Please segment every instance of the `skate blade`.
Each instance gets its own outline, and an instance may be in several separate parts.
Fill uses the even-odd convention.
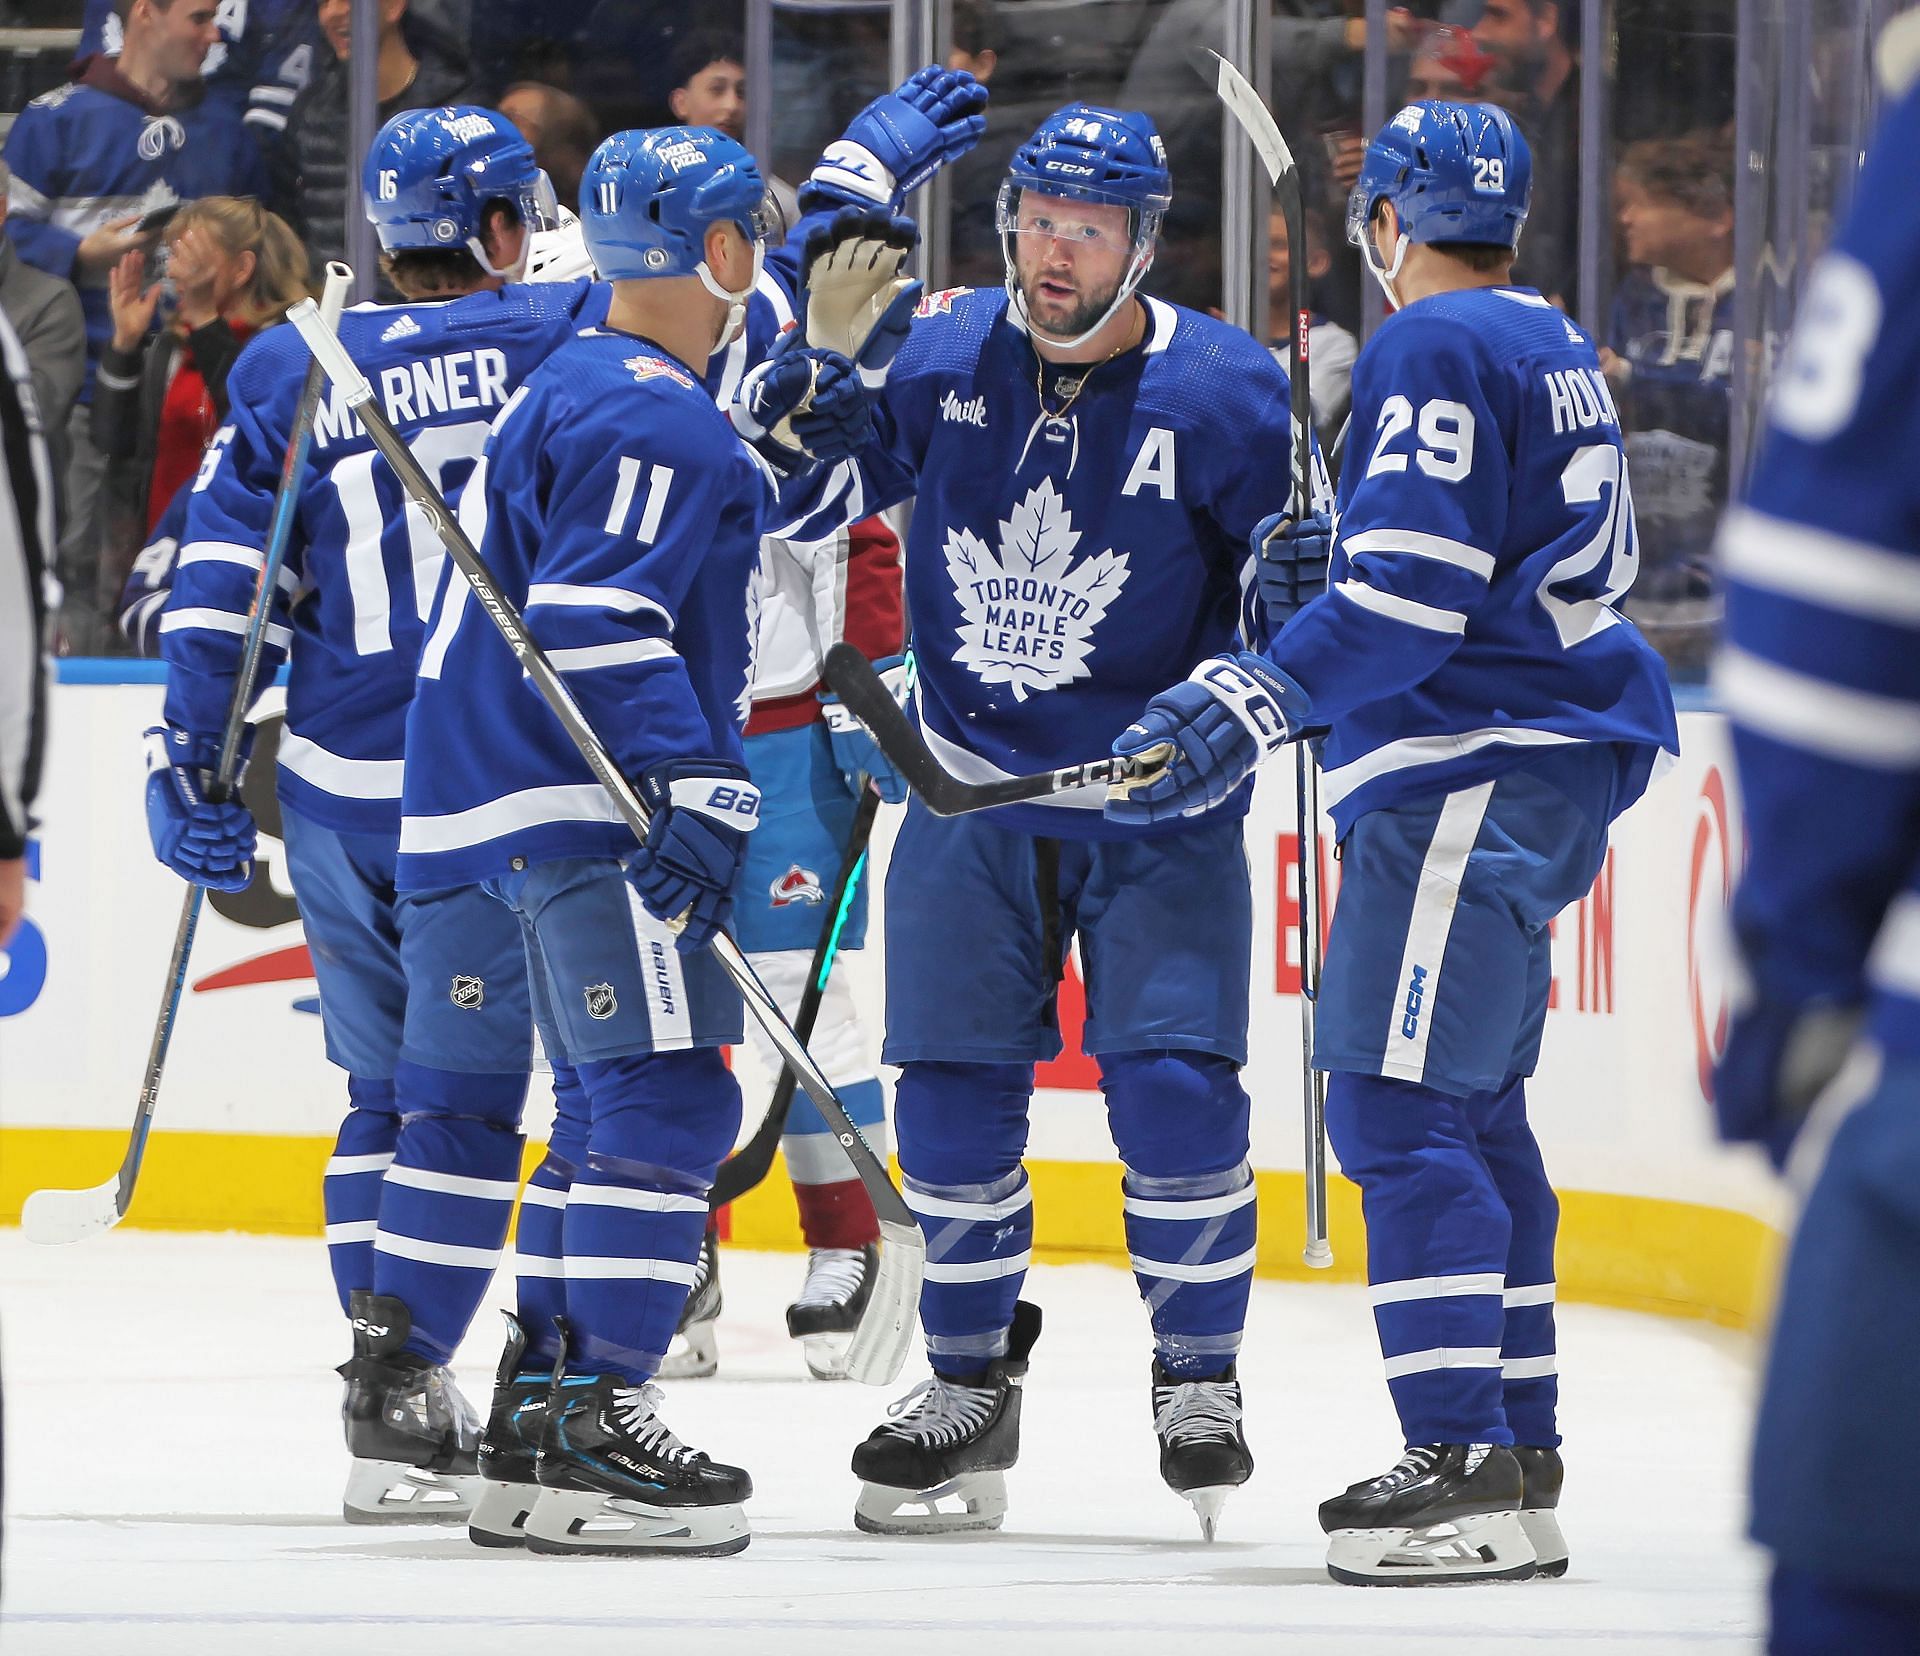
[[[470,1518],[484,1481],[476,1476],[438,1473],[403,1463],[354,1458],[342,1503],[345,1522],[359,1524],[420,1523],[466,1523]]]
[[[475,1545],[491,1548],[517,1548],[526,1545],[525,1524],[540,1493],[536,1484],[487,1479],[469,1521],[469,1538]]]
[[[1210,1544],[1216,1539],[1219,1517],[1228,1496],[1238,1485],[1221,1485],[1217,1486],[1204,1486],[1177,1492],[1193,1506],[1200,1523],[1203,1539]]]
[[[531,1552],[547,1555],[637,1555],[721,1556],[743,1551],[752,1539],[743,1506],[665,1507],[593,1491],[543,1489],[525,1524],[527,1546]]]
[[[1329,1534],[1327,1573],[1338,1583],[1361,1586],[1428,1586],[1479,1581],[1518,1581],[1533,1578],[1537,1568],[1536,1554],[1515,1510],[1474,1515],[1417,1529],[1404,1527],[1334,1530]]]
[[[1558,1579],[1566,1574],[1569,1566],[1568,1549],[1554,1510],[1550,1508],[1521,1509],[1520,1522],[1537,1555],[1536,1575],[1541,1579]]]
[[[658,1371],[658,1378],[666,1380],[680,1380],[711,1377],[717,1372],[718,1360],[717,1326],[711,1321],[691,1324],[677,1335]]]
[[[866,1533],[927,1536],[996,1530],[1001,1527],[1008,1507],[1003,1473],[996,1471],[966,1474],[934,1488],[919,1492],[865,1482],[855,1506],[855,1527]],[[943,1511],[940,1502],[950,1503]]]
[[[802,1337],[805,1362],[812,1377],[821,1380],[842,1380],[848,1377],[846,1354],[852,1338],[851,1330],[844,1333],[811,1334]]]

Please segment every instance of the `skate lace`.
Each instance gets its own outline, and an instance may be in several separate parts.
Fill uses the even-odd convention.
[[[714,1251],[703,1243],[695,1262],[695,1275],[689,1291],[689,1302],[695,1299],[711,1278],[714,1260]]]
[[[988,1421],[998,1394],[994,1387],[965,1387],[935,1376],[912,1389],[888,1407],[889,1420],[880,1428],[889,1434],[935,1447],[944,1447],[978,1430]]]
[[[1379,1481],[1383,1484],[1398,1486],[1412,1482],[1430,1471],[1440,1457],[1440,1450],[1433,1446],[1416,1446],[1408,1448],[1400,1461]]]
[[[1244,1412],[1236,1385],[1227,1381],[1202,1380],[1155,1386],[1155,1431],[1165,1443],[1174,1444],[1209,1438],[1233,1438]]]
[[[662,1395],[657,1387],[649,1384],[636,1387],[623,1387],[614,1389],[612,1401],[622,1427],[642,1451],[673,1463],[683,1464],[695,1458],[697,1453],[684,1445],[658,1417],[657,1411]]]
[[[795,1304],[799,1306],[833,1305],[850,1301],[858,1291],[865,1278],[865,1250],[810,1249],[806,1280]]]

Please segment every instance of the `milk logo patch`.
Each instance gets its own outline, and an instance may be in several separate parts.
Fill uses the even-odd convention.
[[[818,875],[794,862],[787,871],[772,882],[769,888],[772,906],[777,908],[799,903],[810,905],[823,904],[825,894]]]
[[[464,1010],[478,1010],[484,1005],[485,993],[484,981],[480,977],[468,975],[455,975],[452,980],[450,990],[450,999],[455,1006]]]
[[[1129,556],[1108,550],[1075,563],[1072,554],[1081,537],[1050,477],[1041,479],[999,524],[998,554],[967,528],[950,528],[945,547],[946,562],[964,618],[954,659],[986,684],[1009,684],[1017,701],[1088,676],[1093,632],[1129,577]]]
[[[586,986],[584,993],[586,1009],[590,1017],[597,1020],[604,1020],[611,1017],[617,1011],[618,1001],[613,987],[608,981]]]

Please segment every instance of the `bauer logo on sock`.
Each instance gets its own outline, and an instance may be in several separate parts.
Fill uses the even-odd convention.
[[[589,1016],[597,1020],[604,1020],[611,1017],[617,1011],[618,1003],[614,988],[610,983],[603,982],[587,986],[584,992],[585,1005]]]
[[[450,998],[455,1006],[465,1010],[478,1010],[484,1005],[485,995],[484,980],[476,976],[456,975],[451,981]]]

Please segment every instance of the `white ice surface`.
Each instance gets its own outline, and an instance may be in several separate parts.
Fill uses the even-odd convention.
[[[5,1655],[542,1656],[771,1653],[1232,1653],[1742,1651],[1758,1649],[1760,1559],[1737,1538],[1752,1374],[1749,1342],[1702,1327],[1578,1306],[1560,1314],[1571,1573],[1564,1581],[1438,1591],[1351,1590],[1325,1579],[1317,1500],[1392,1463],[1398,1449],[1363,1292],[1351,1287],[1258,1283],[1242,1367],[1256,1478],[1227,1505],[1219,1543],[1203,1545],[1190,1510],[1159,1483],[1149,1416],[1143,1315],[1128,1276],[1106,1266],[1040,1267],[1029,1281],[1049,1320],[1035,1354],[1007,1529],[995,1536],[919,1541],[862,1537],[851,1528],[850,1447],[877,1419],[889,1393],[807,1381],[779,1316],[801,1266],[797,1256],[726,1254],[721,1377],[671,1387],[666,1417],[686,1439],[753,1472],[752,1547],[723,1560],[554,1560],[480,1552],[449,1530],[347,1528],[336,1517],[344,1467],[333,1374],[346,1345],[319,1242],[118,1233],[65,1250],[39,1249],[0,1230],[7,1433],[4,1643]],[[499,1324],[484,1311],[458,1367],[483,1407]]]

